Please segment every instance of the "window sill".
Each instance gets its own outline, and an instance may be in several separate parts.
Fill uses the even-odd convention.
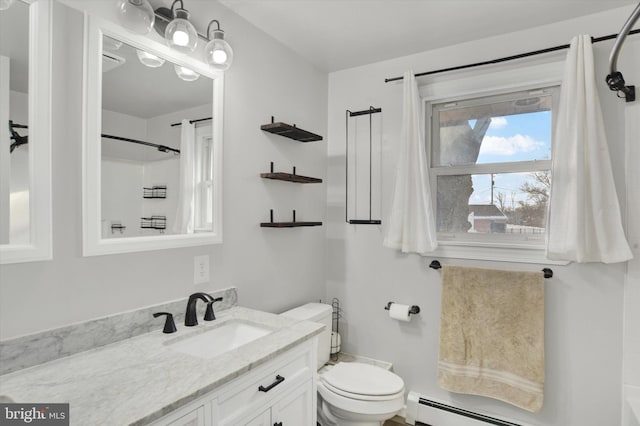
[[[519,263],[529,263],[545,265],[566,265],[571,262],[565,261],[549,260],[546,257],[544,248],[521,245],[513,245],[479,244],[470,245],[469,243],[453,242],[439,242],[438,248],[428,255],[431,257],[454,258],[458,259],[479,260]]]

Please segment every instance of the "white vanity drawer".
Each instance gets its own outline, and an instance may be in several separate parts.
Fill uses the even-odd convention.
[[[295,349],[291,352],[282,355],[253,372],[248,374],[251,376],[222,392],[218,399],[219,416],[223,424],[233,421],[236,416],[246,412],[252,406],[256,408],[262,406],[298,384],[310,378],[313,373],[311,351],[312,345],[302,345],[304,347]]]

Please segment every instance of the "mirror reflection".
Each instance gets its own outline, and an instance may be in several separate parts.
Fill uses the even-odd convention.
[[[30,243],[30,200],[28,126],[29,107],[28,103],[29,33],[29,5],[17,0],[8,9],[0,11],[0,185],[0,244],[22,245]]]
[[[214,159],[212,119],[213,80],[108,36],[103,36],[102,81],[101,178],[101,237],[105,239],[175,234],[188,234],[213,231],[213,193]]]

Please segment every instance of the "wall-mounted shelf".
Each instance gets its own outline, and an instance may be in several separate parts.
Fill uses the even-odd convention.
[[[278,172],[274,172],[274,164],[272,161],[270,164],[270,173],[261,173],[260,175],[262,178],[292,182],[305,184],[310,183],[322,183],[322,179],[312,177],[304,176],[296,174],[296,167],[293,167],[293,173]]]
[[[167,185],[156,185],[151,187],[143,187],[143,198],[148,199],[156,198],[165,199],[167,195]]]
[[[317,226],[322,226],[322,222],[306,222],[304,221],[300,222],[296,221],[296,213],[293,209],[293,220],[290,222],[273,222],[273,210],[270,210],[270,222],[264,222],[260,223],[260,227],[279,228],[306,227]]]
[[[142,217],[140,227],[144,229],[156,229],[163,233],[166,228],[166,216],[154,216],[148,217]]]
[[[261,130],[296,140],[300,142],[308,142],[319,141],[323,139],[322,136],[313,133],[299,128],[294,125],[290,125],[282,122],[274,122],[274,118],[272,116],[270,124],[265,124],[261,126]]]

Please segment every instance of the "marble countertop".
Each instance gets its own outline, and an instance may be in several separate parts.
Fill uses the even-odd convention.
[[[233,307],[219,313],[217,320],[190,327],[177,323],[178,333],[164,334],[161,329],[115,343],[0,376],[0,394],[16,402],[41,403],[69,403],[71,425],[97,425],[101,424],[140,425],[149,423],[213,390],[320,333],[324,329],[322,325],[306,321],[299,321],[273,314],[240,307]],[[273,329],[272,333],[213,358],[207,359],[183,354],[171,349],[166,343],[200,333],[228,321],[238,319],[254,322]]]

